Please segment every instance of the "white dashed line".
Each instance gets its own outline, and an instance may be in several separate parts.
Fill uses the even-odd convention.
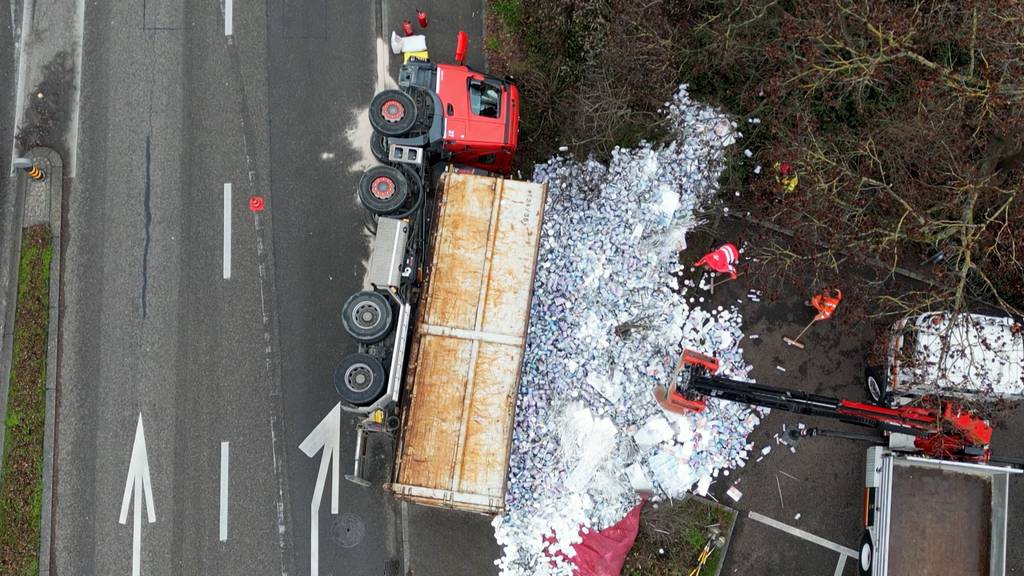
[[[223,212],[223,279],[229,279],[231,275],[231,238],[232,234],[231,223],[231,183],[224,183],[224,189]]]
[[[221,442],[220,463],[220,495],[219,518],[219,538],[221,542],[226,542],[228,538],[228,489],[229,467],[229,442],[225,441]]]
[[[224,0],[224,32],[225,36],[233,36],[233,0]]]

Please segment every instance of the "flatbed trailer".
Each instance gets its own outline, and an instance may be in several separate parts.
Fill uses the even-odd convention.
[[[867,450],[865,501],[865,531],[860,550],[860,574],[875,576],[944,576],[954,574],[961,576],[1004,576],[1006,572],[1006,543],[1009,485],[1009,476],[1020,471],[1010,468],[973,463],[957,462],[907,455],[883,446],[873,446]]]
[[[435,213],[427,253],[424,283],[410,339],[392,481],[384,487],[398,498],[422,504],[495,514],[503,510],[519,376],[524,352],[547,186],[490,176],[449,172],[442,176],[435,202]]]

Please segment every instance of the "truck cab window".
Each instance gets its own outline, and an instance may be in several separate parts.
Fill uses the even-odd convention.
[[[500,114],[500,97],[501,91],[500,87],[490,83],[478,80],[470,80],[469,88],[471,109],[473,113],[484,117],[499,118]]]

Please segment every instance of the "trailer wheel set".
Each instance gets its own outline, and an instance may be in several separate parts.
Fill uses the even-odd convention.
[[[368,113],[373,132],[369,145],[374,158],[382,163],[366,170],[358,180],[357,197],[366,211],[364,227],[376,237],[382,217],[392,221],[407,220],[406,228],[418,230],[419,236],[414,235],[408,248],[395,248],[404,261],[388,262],[392,269],[398,267],[410,277],[414,276],[415,264],[416,238],[422,238],[426,223],[421,209],[429,192],[424,185],[426,158],[417,163],[388,160],[391,141],[421,136],[429,128],[428,119],[421,112],[431,113],[429,101],[421,91],[410,89],[411,94],[400,90],[384,90],[373,98]],[[349,411],[365,413],[382,404],[382,399],[388,391],[389,372],[395,369],[388,360],[392,355],[398,335],[398,312],[411,298],[403,276],[351,295],[342,305],[341,318],[343,329],[358,344],[359,350],[343,358],[336,367],[333,375],[334,387]]]

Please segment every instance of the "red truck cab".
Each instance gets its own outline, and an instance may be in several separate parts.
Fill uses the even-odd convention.
[[[442,105],[443,125],[443,149],[450,154],[452,163],[467,165],[497,173],[509,173],[518,141],[519,99],[518,89],[513,83],[478,73],[466,66],[437,64],[436,69],[436,92]]]
[[[484,74],[464,65],[437,64],[429,61],[412,59],[401,67],[399,74],[399,90],[386,90],[376,95],[368,111],[375,135],[371,143],[376,157],[385,164],[412,160],[432,164],[444,162],[498,174],[509,174],[518,143],[519,109],[520,102],[518,89],[512,81]],[[398,157],[390,157],[395,145],[403,148]],[[423,159],[416,153],[416,149],[423,151]]]

